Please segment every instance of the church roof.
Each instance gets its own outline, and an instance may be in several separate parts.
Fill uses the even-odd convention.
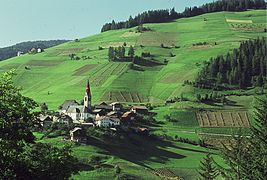
[[[79,105],[76,100],[65,100],[63,104],[61,106],[61,110],[68,110],[70,106],[78,106]]]
[[[67,109],[67,113],[89,113],[88,109],[86,107],[82,106],[71,106]]]

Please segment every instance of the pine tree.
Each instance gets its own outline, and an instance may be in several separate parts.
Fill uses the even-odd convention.
[[[214,162],[213,157],[212,159],[210,152],[205,158],[201,161],[201,165],[199,171],[200,179],[207,180],[211,180],[215,179],[218,175],[218,172],[213,162]]]
[[[128,52],[128,54],[132,59],[134,57],[135,53],[134,49],[131,45]]]

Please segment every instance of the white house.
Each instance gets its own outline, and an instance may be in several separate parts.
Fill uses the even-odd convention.
[[[40,48],[38,48],[37,51],[37,53],[40,53],[44,51]]]
[[[101,116],[97,115],[96,117],[95,124],[96,122],[96,126],[101,127],[106,127],[115,126],[119,126],[120,124],[120,119],[116,118],[109,117],[105,116]]]
[[[23,55],[23,52],[22,51],[18,51],[17,54],[17,56],[19,56]]]

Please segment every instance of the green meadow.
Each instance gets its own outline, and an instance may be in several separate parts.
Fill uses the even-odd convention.
[[[91,87],[93,103],[118,101],[127,104],[144,104],[149,103],[153,105],[153,112],[157,113],[155,118],[159,125],[150,128],[155,135],[170,137],[170,140],[155,140],[148,138],[133,136],[134,142],[125,139],[105,141],[93,138],[89,140],[89,145],[74,145],[73,150],[74,155],[88,164],[92,156],[101,156],[101,166],[95,170],[90,167],[85,167],[78,175],[73,175],[73,179],[111,179],[116,176],[114,168],[117,164],[121,169],[121,174],[124,179],[161,179],[154,173],[155,169],[166,173],[169,169],[176,175],[188,179],[196,179],[200,162],[207,152],[211,152],[216,161],[223,165],[222,159],[218,155],[218,151],[176,141],[175,137],[185,138],[198,142],[201,138],[201,133],[224,134],[232,135],[237,129],[225,128],[200,128],[194,112],[198,108],[218,110],[223,109],[244,109],[252,112],[254,101],[255,90],[239,91],[241,90],[218,92],[224,94],[234,92],[240,96],[231,96],[227,99],[236,102],[235,106],[227,105],[220,105],[214,106],[196,102],[195,93],[206,94],[211,90],[202,90],[183,84],[185,80],[193,81],[203,66],[203,62],[207,61],[212,57],[226,54],[239,46],[242,41],[254,38],[265,36],[264,29],[267,25],[266,18],[266,10],[252,10],[244,12],[227,12],[211,13],[189,18],[184,18],[168,23],[143,25],[153,30],[140,33],[136,33],[135,28],[109,31],[74,41],[68,42],[52,48],[47,49],[42,53],[24,55],[0,62],[0,73],[10,70],[15,68],[17,74],[14,79],[16,85],[21,87],[23,95],[30,97],[40,103],[45,102],[51,110],[56,110],[66,99],[75,99],[79,102],[83,97],[87,78],[91,83]],[[169,61],[164,65],[149,67],[142,67],[142,70],[135,70],[130,68],[130,62],[108,62],[108,48],[121,46],[126,42],[126,50],[133,45],[137,56],[144,52],[150,52],[154,60],[160,62]],[[61,147],[69,142],[63,140],[63,136],[55,138],[46,138],[40,141],[49,143]],[[183,97],[186,101],[176,102],[172,104],[165,105],[166,100]],[[81,60],[71,60],[69,54],[76,54]],[[193,44],[207,42],[207,45],[193,46]],[[166,120],[168,114],[174,122]],[[39,140],[42,134],[35,134]]]
[[[136,33],[135,28],[110,31],[102,33],[81,39],[77,42],[73,41],[45,50],[45,52],[37,54],[28,54],[0,62],[0,73],[12,69],[16,69],[15,84],[23,88],[23,94],[32,98],[38,102],[43,102],[47,103],[50,109],[56,109],[65,99],[75,99],[79,101],[82,99],[86,80],[90,78],[92,89],[93,99],[93,103],[97,103],[103,101],[118,101],[132,104],[137,103],[143,103],[162,104],[168,99],[181,96],[182,95],[190,100],[195,100],[195,93],[199,91],[191,86],[183,84],[185,80],[193,81],[205,61],[220,54],[224,55],[228,52],[239,46],[240,42],[248,39],[267,35],[262,31],[266,24],[266,10],[254,10],[243,12],[225,12],[205,14],[200,16],[189,18],[180,19],[174,22],[157,24],[146,24],[146,26],[153,30],[142,33]],[[135,47],[135,55],[139,55],[143,52],[150,52],[155,60],[161,62],[167,60],[169,64],[153,67],[143,67],[144,71],[133,70],[129,68],[129,62],[109,62],[107,55],[109,46],[115,47],[123,45],[125,41],[127,48],[131,45]],[[197,107],[199,104],[192,102],[184,102],[177,105],[182,108],[192,107]],[[81,58],[80,60],[70,60],[69,54],[75,54]],[[205,42],[209,45],[201,46],[193,46],[193,43]],[[240,98],[241,103],[247,104],[248,100]],[[165,49],[159,46],[164,43]],[[104,49],[99,51],[99,46]],[[170,53],[176,56],[171,57]],[[88,57],[85,60],[81,57]],[[207,21],[203,20],[206,17]]]

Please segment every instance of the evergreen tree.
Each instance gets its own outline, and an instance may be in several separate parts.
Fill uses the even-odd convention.
[[[212,158],[210,153],[208,154],[207,154],[205,158],[201,161],[201,165],[199,169],[199,175],[201,180],[203,179],[204,180],[211,180],[215,179],[218,175],[218,172],[213,162],[214,162],[213,158]]]
[[[134,57],[135,53],[134,49],[131,45],[128,52],[128,57],[129,55],[132,59]]]

